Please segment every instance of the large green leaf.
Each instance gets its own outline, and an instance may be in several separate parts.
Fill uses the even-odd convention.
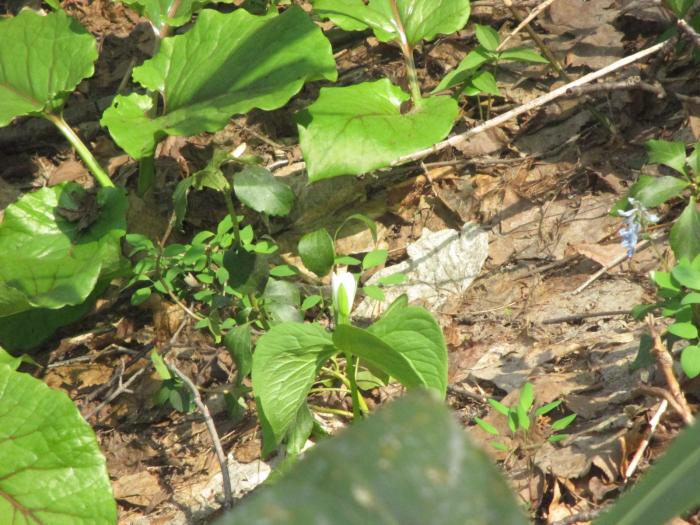
[[[57,309],[35,308],[16,314],[0,318],[0,345],[11,351],[20,351],[33,349],[45,341],[59,328],[75,322],[89,313],[109,284],[110,278],[98,282],[90,295],[83,303],[73,306],[67,306]]]
[[[424,384],[434,389],[444,397],[447,386],[448,358],[447,349],[441,329],[434,317],[425,309],[418,307],[393,308],[367,330],[411,361],[414,368],[421,377]]]
[[[410,525],[525,525],[526,521],[503,477],[485,454],[470,443],[464,429],[455,421],[446,407],[423,392],[411,393],[348,429],[338,436],[319,444],[283,478],[277,484],[262,488],[238,508],[220,519],[218,525],[253,523],[257,525],[303,525],[327,523],[337,525],[397,524]]]
[[[700,255],[700,213],[697,209],[696,199],[691,197],[688,204],[677,220],[671,230],[669,241],[677,259],[685,257],[692,261],[697,255]]]
[[[410,359],[375,335],[361,328],[348,325],[339,325],[333,335],[333,340],[338,350],[350,353],[363,359],[372,367],[377,368],[395,378],[402,384],[408,388],[423,387],[429,386],[414,367]]]
[[[294,194],[290,186],[274,175],[264,167],[258,166],[247,166],[240,172],[235,174],[233,183],[234,191],[239,200],[247,206],[257,212],[278,216],[285,216],[289,214],[294,203]]]
[[[297,415],[298,410],[303,404],[321,366],[335,351],[330,334],[321,325],[290,322],[280,324],[273,327],[259,339],[253,356],[252,373],[252,383],[261,422],[268,438],[264,444],[265,453],[272,451],[286,436]]]
[[[13,371],[6,365],[0,365],[0,473],[0,523],[68,525],[81,524],[109,524],[117,522],[117,514],[106,466],[93,432],[65,393],[53,390],[40,381],[26,374]]]
[[[7,125],[16,117],[59,108],[68,94],[73,91],[81,80],[94,74],[93,64],[97,57],[95,39],[76,21],[62,11],[55,11],[43,16],[27,8],[13,18],[0,19],[0,127]]]
[[[45,308],[54,309],[83,303],[93,290],[100,276],[120,270],[121,256],[120,239],[125,234],[127,201],[123,191],[115,188],[104,188],[98,191],[94,203],[81,186],[74,183],[65,183],[24,195],[20,200],[6,209],[0,229],[0,318],[20,313],[33,308]],[[97,213],[95,222],[88,225],[85,218],[71,221],[65,215]]]
[[[470,13],[470,0],[396,0],[399,21],[395,17],[392,7],[392,0],[370,0],[366,6],[362,0],[315,0],[313,3],[315,12],[321,17],[331,19],[337,26],[350,31],[360,30],[370,27],[381,41],[390,41],[399,39],[399,24],[403,25],[408,43],[412,47],[424,39],[431,40],[439,34],[451,34],[463,28],[467,21]]]
[[[310,182],[336,176],[360,174],[387,166],[402,156],[432,145],[447,136],[458,114],[458,104],[450,97],[432,97],[424,99],[421,105],[403,114],[401,105],[409,99],[409,95],[386,79],[340,88],[322,88],[318,100],[298,115],[300,143],[307,165]]]
[[[628,492],[624,494],[612,508],[595,521],[593,525],[663,525],[672,518],[700,504],[700,493],[697,489],[700,482],[700,424],[696,423],[691,427],[683,430],[663,456],[640,481]]]
[[[241,9],[225,14],[210,10],[202,11],[192,29],[182,35],[164,39],[156,56],[133,70],[133,78],[143,86],[162,95],[165,109],[163,115],[151,116],[153,99],[146,95],[116,96],[112,106],[105,111],[102,121],[118,144],[136,159],[152,155],[159,140],[166,135],[187,136],[223,128],[231,116],[257,108],[268,110],[279,108],[299,91],[306,81],[321,79],[335,80],[337,74],[330,44],[321,31],[299,7],[292,7],[279,16],[254,16]]]

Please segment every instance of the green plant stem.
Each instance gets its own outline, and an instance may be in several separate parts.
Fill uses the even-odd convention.
[[[309,404],[309,408],[317,412],[338,415],[352,419],[354,417],[353,413],[340,409],[336,409],[318,406]]]
[[[367,414],[369,411],[365,401],[360,392],[356,382],[356,365],[354,356],[348,352],[345,353],[348,379],[350,383],[350,387],[353,404],[353,414],[355,418],[359,418],[363,414]]]
[[[252,306],[258,317],[262,325],[264,330],[269,330],[270,327],[268,318],[264,310],[259,303],[255,295],[252,291],[248,296]]]
[[[413,49],[408,42],[405,31],[398,8],[397,0],[391,0],[391,5],[392,13],[396,21],[397,27],[399,34],[399,44],[404,58],[404,62],[406,69],[406,74],[411,94],[412,101],[416,106],[421,105],[423,101],[419,84],[417,74],[413,53]]]
[[[310,390],[309,393],[310,394],[329,392],[348,392],[347,388],[329,387],[319,387]]]
[[[231,186],[228,191],[223,192],[227,210],[232,220],[232,224],[234,236],[234,241],[236,246],[241,247],[240,228],[238,221],[238,218],[236,209],[235,204],[231,196],[231,192],[234,190]]]
[[[345,385],[347,389],[350,389],[351,384],[347,377],[339,372],[328,368],[322,368],[322,372],[328,375],[341,381]]]
[[[82,140],[77,135],[74,131],[65,121],[62,116],[49,113],[42,115],[48,120],[55,125],[71,144],[97,181],[100,186],[111,188],[115,186],[107,174]]]

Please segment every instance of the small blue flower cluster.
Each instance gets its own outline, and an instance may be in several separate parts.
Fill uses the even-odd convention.
[[[622,239],[621,244],[627,251],[628,258],[631,258],[635,252],[639,234],[643,226],[645,226],[650,223],[657,223],[660,219],[657,215],[652,213],[639,201],[629,196],[628,200],[632,208],[625,211],[619,209],[618,214],[624,217],[624,226],[619,232]]]

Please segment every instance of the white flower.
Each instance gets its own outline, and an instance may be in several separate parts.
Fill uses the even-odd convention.
[[[356,292],[357,286],[354,276],[345,270],[339,270],[338,273],[333,272],[331,277],[332,299],[335,310],[342,316],[348,316],[352,309]]]

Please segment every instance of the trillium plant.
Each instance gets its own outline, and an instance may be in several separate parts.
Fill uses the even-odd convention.
[[[304,235],[298,248],[306,267],[321,278],[336,266],[334,305],[336,315],[332,327],[302,323],[304,313],[324,304],[321,293],[301,299],[298,289],[284,278],[295,277],[297,271],[275,259],[277,247],[272,240],[255,235],[250,224],[245,224],[243,210],[260,214],[263,224],[271,216],[287,216],[295,205],[292,189],[259,164],[259,159],[216,150],[207,168],[178,182],[173,196],[174,228],[180,229],[186,216],[188,194],[204,188],[220,192],[229,214],[216,230],[201,232],[188,244],[161,245],[156,240],[127,233],[127,190],[117,185],[63,115],[63,109],[78,84],[93,75],[99,48],[94,37],[53,0],[50,12],[23,9],[17,16],[0,18],[0,127],[22,117],[41,118],[55,125],[93,175],[96,190],[69,181],[28,193],[5,209],[0,228],[0,345],[13,352],[34,349],[58,329],[85,316],[110,284],[133,290],[132,303],[139,304],[155,291],[181,303],[184,297],[194,301],[198,327],[207,329],[231,350],[242,378],[252,369],[254,391],[265,433],[266,452],[286,440],[293,451],[314,425],[305,397],[320,374],[336,377],[351,393],[355,418],[367,412],[360,385],[397,380],[409,388],[424,387],[445,395],[447,362],[445,346],[439,326],[427,311],[398,300],[365,329],[351,324],[354,293],[382,302],[382,287],[398,283],[402,277],[393,275],[372,286],[358,287],[360,273],[386,262],[386,250],[373,250],[361,260],[335,255],[332,238],[324,229]],[[481,77],[476,69],[461,65],[459,79],[438,93],[425,94],[419,80],[414,56],[425,42],[463,29],[469,17],[469,0],[317,0],[310,15],[297,5],[279,7],[263,1],[257,15],[247,10],[255,1],[221,11],[207,7],[208,1],[158,2],[151,0],[123,0],[149,22],[156,36],[152,56],[131,71],[131,89],[116,95],[99,120],[105,131],[139,166],[136,190],[141,195],[153,190],[156,147],[168,136],[189,136],[222,130],[233,116],[256,110],[274,110],[287,104],[309,81],[335,82],[338,75],[331,45],[316,22],[325,18],[346,31],[371,30],[380,41],[397,47],[404,58],[406,89],[385,79],[344,87],[323,87],[317,100],[295,115],[310,182],[342,175],[357,175],[390,165],[405,155],[429,146],[446,137],[459,115],[459,91],[452,96],[446,90],[467,84],[472,70],[474,87]],[[488,59],[477,66],[515,58],[493,49],[494,33],[480,29],[477,37]],[[339,267],[357,268],[352,281]],[[250,333],[265,331],[254,346]],[[519,59],[532,60],[526,52]]]

